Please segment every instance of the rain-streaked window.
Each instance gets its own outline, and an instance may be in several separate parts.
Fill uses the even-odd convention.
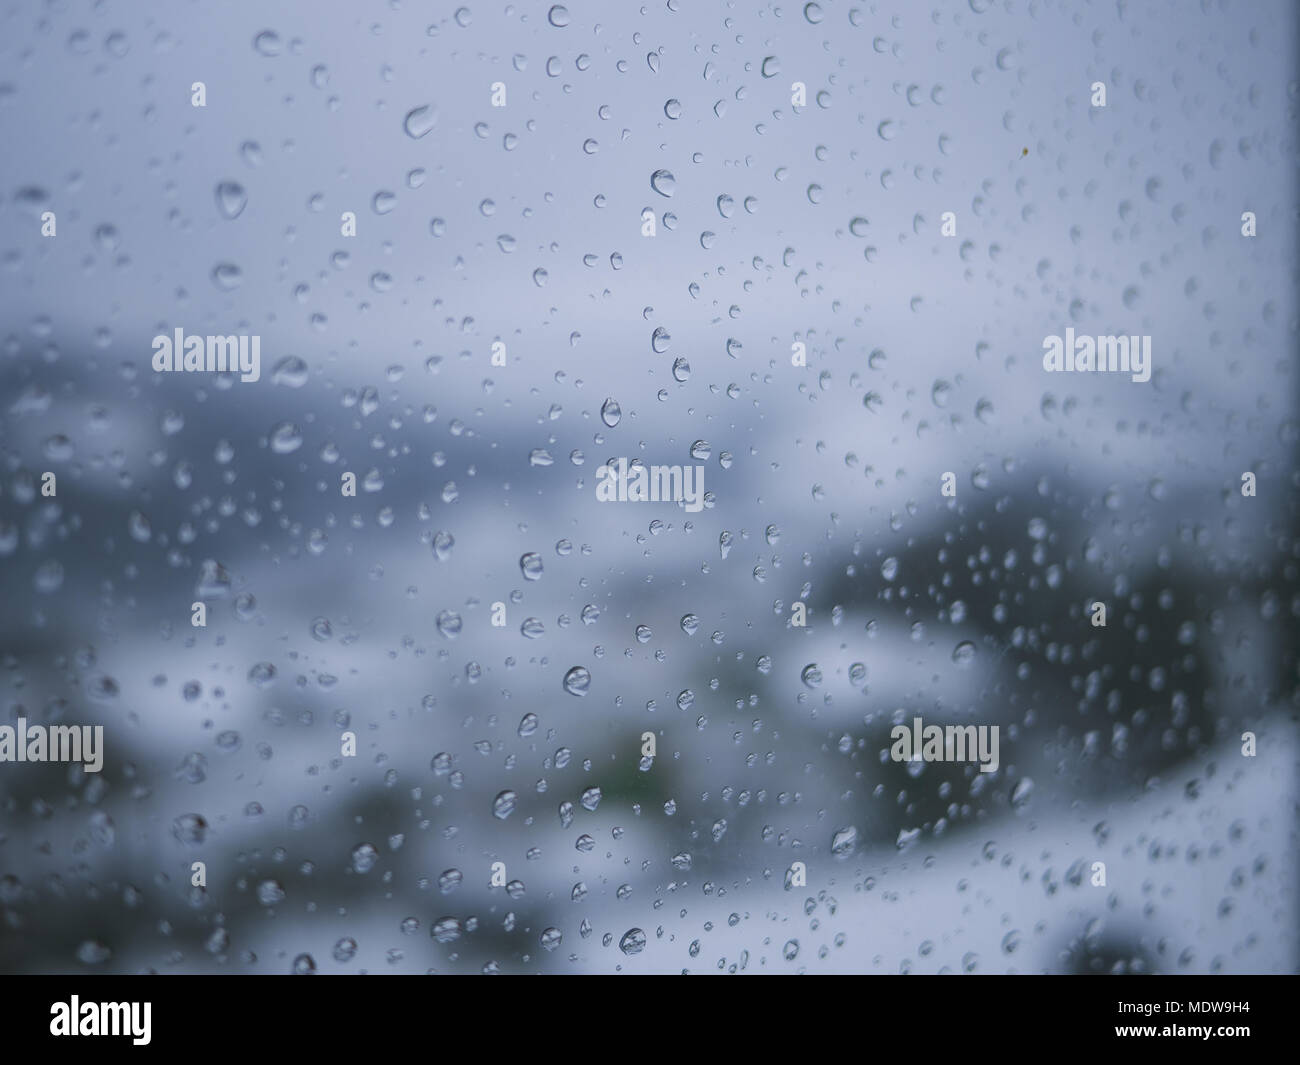
[[[1281,972],[1296,969],[1297,566],[1296,8],[1288,4],[758,2],[178,5],[9,5],[0,23],[0,971],[26,973],[896,973]]]

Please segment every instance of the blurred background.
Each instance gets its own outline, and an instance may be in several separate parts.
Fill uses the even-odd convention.
[[[105,767],[0,763],[0,971],[39,972],[1280,972],[1297,970],[1298,499],[1295,6],[1287,3],[594,3],[22,3],[0,10],[0,721],[103,725]],[[889,761],[890,726],[910,719],[1000,726],[1000,769]],[[596,467],[613,457],[703,467],[709,507],[596,502]],[[152,337],[174,331],[261,336],[261,381],[152,371]],[[1152,336],[1153,378],[1044,373],[1041,340],[1065,332]]]

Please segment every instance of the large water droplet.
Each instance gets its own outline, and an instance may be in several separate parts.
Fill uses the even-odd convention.
[[[214,266],[211,275],[214,284],[223,291],[232,291],[240,286],[243,276],[243,271],[238,265],[224,261]]]
[[[450,556],[455,544],[454,536],[444,530],[440,530],[435,533],[432,544],[433,553],[439,562],[446,561]]]
[[[262,882],[257,889],[257,899],[264,906],[272,906],[282,902],[286,895],[284,888],[279,882],[272,879],[268,879]]]
[[[962,641],[956,645],[952,653],[952,659],[955,664],[962,667],[968,667],[973,663],[976,657],[977,650],[975,644],[970,641]]]
[[[222,216],[229,220],[238,217],[245,208],[247,201],[246,191],[242,185],[234,181],[223,181],[217,184],[215,191],[215,196],[218,209]]]
[[[651,187],[662,196],[670,198],[674,195],[676,187],[675,178],[671,171],[664,169],[658,169],[652,173],[650,180]]]
[[[831,853],[838,857],[844,857],[852,854],[857,844],[857,830],[854,825],[834,831],[831,843]]]
[[[403,127],[407,135],[414,139],[420,139],[429,133],[435,126],[438,118],[437,109],[432,105],[421,105],[410,110],[404,118]]]
[[[566,673],[563,682],[564,689],[572,695],[581,697],[586,695],[590,687],[591,677],[590,673],[585,667],[575,666]]]
[[[374,867],[378,859],[378,851],[373,844],[363,842],[355,847],[351,853],[351,865],[354,872],[361,874],[369,873]]]
[[[646,945],[647,939],[645,932],[639,928],[632,928],[621,937],[619,944],[619,948],[625,955],[632,956],[640,953]]]
[[[298,356],[286,356],[278,361],[272,370],[272,382],[276,385],[293,388],[298,388],[305,384],[308,379],[308,364]]]
[[[253,41],[253,45],[256,51],[263,56],[272,57],[278,56],[282,49],[281,39],[275,31],[265,30],[256,35]]]
[[[271,449],[277,454],[289,454],[297,450],[302,446],[303,440],[301,429],[296,424],[289,422],[283,422],[276,425],[272,430],[269,438]]]

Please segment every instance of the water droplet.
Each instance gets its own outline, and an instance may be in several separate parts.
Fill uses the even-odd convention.
[[[514,812],[518,795],[513,790],[502,790],[494,799],[492,805],[492,815],[498,819],[505,820]]]
[[[563,680],[563,687],[569,694],[580,697],[585,696],[589,690],[591,679],[590,672],[584,667],[576,666],[567,671]]]
[[[172,826],[172,834],[177,841],[185,845],[201,845],[205,840],[208,826],[206,821],[201,815],[192,813],[183,815],[174,820]]]
[[[302,446],[303,440],[301,429],[296,424],[289,422],[281,422],[273,428],[270,435],[270,444],[273,451],[279,455],[289,454],[297,450]]]
[[[617,400],[611,397],[605,400],[601,408],[600,414],[602,420],[607,427],[612,428],[616,427],[620,422],[622,415],[621,408]]]
[[[519,563],[522,574],[525,580],[532,581],[540,580],[543,574],[543,561],[541,555],[532,551],[521,556]]]
[[[272,372],[272,382],[276,385],[292,388],[300,388],[308,381],[309,369],[307,363],[298,356],[286,356],[278,361],[275,365]]]
[[[243,272],[241,268],[235,264],[226,262],[215,265],[211,274],[214,285],[224,291],[232,291],[242,285]]]
[[[671,172],[665,169],[658,169],[652,173],[650,180],[651,187],[662,196],[669,198],[674,195],[676,187],[675,177]]]
[[[378,859],[378,852],[375,846],[369,843],[363,842],[355,847],[351,853],[351,866],[354,872],[361,874],[369,873],[374,867]]]
[[[852,854],[856,847],[858,834],[856,827],[851,826],[834,831],[830,848],[832,854],[838,857],[845,857]]]
[[[242,185],[234,181],[227,180],[217,184],[215,191],[215,196],[218,209],[222,216],[230,221],[237,218],[243,211],[247,203],[247,196],[246,191]]]
[[[437,109],[432,104],[418,106],[409,111],[404,118],[403,127],[407,135],[414,139],[420,139],[429,133],[437,123],[438,115]]]
[[[970,641],[962,641],[956,645],[952,653],[952,659],[955,664],[961,667],[968,667],[973,664],[977,653],[976,645]]]
[[[282,48],[281,39],[275,31],[265,30],[256,35],[253,41],[253,45],[256,51],[263,56],[272,57],[280,55]]]
[[[446,943],[453,942],[459,939],[462,933],[462,926],[460,920],[454,917],[441,917],[431,925],[431,935],[438,943]]]
[[[109,960],[113,956],[110,948],[98,940],[85,940],[77,947],[76,956],[81,963],[88,965],[101,964]]]
[[[268,879],[259,884],[257,891],[257,897],[260,904],[264,906],[273,906],[284,900],[286,894],[282,885],[276,880]]]
[[[647,939],[645,932],[639,928],[632,928],[621,937],[619,944],[619,948],[625,955],[632,956],[640,953],[646,945]]]

